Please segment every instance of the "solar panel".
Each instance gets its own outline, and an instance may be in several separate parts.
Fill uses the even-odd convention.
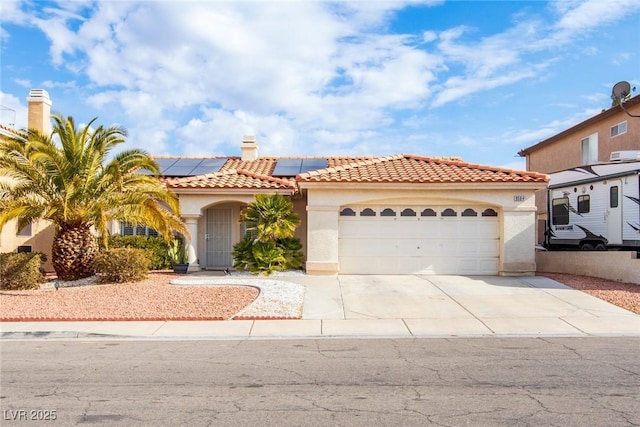
[[[215,159],[203,159],[201,164],[198,166],[203,167],[205,166],[210,167],[218,167],[218,170],[215,170],[216,173],[227,161],[227,158],[217,158]]]
[[[298,158],[299,159],[279,159],[276,164],[276,166],[271,176],[296,176],[300,171],[302,163],[302,159]]]
[[[276,168],[272,174],[272,176],[284,176],[289,177],[298,175],[300,172],[300,167],[298,166],[288,167],[284,166],[278,166],[280,167],[276,167]]]
[[[155,159],[156,163],[160,166],[160,169],[163,169],[168,167],[174,164],[177,160],[178,159],[172,158],[161,158],[159,159]]]
[[[328,163],[327,159],[303,159],[301,167],[300,173],[303,173],[314,170],[323,169],[327,167]]]
[[[191,171],[195,168],[192,166],[171,166],[164,171],[163,175],[166,176],[191,176]]]
[[[156,159],[160,167],[161,176],[189,176],[205,174],[218,172],[222,166],[226,163],[227,158],[203,159],[178,158],[176,159]]]
[[[296,158],[292,159],[279,159],[272,174],[274,176],[295,176],[299,174],[313,170],[322,169],[326,168],[328,163],[327,159],[319,159]]]

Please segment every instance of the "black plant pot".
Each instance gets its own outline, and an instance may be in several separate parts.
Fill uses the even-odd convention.
[[[188,262],[184,264],[173,264],[173,269],[174,273],[181,274],[186,274],[189,266]]]

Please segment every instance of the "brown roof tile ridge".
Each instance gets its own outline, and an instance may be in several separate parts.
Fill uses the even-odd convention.
[[[380,157],[376,157],[364,158],[360,160],[350,163],[329,168],[323,170],[334,172],[332,171],[345,171],[351,169],[378,164],[385,162],[402,158],[402,155],[390,155],[392,156]]]
[[[294,187],[294,184],[290,181],[284,179],[278,178],[271,176],[257,173],[249,171],[245,169],[237,169],[237,174],[239,174],[266,181],[277,183],[283,185],[287,187]]]
[[[549,180],[549,176],[543,173],[532,171],[525,171],[488,165],[470,163],[460,160],[454,160],[435,157],[428,157],[410,154],[405,154],[404,157],[420,160],[429,161],[442,164],[453,165],[461,167],[466,167],[472,169],[511,174],[516,174],[529,177],[546,182]]]
[[[430,156],[425,156],[413,154],[402,154],[405,158],[436,163],[453,165],[460,166],[473,166],[469,163],[464,161],[460,158],[455,156],[444,157]]]
[[[166,178],[171,182],[172,185],[178,184],[182,184],[200,181],[217,177],[225,176],[230,175],[235,175],[237,174],[235,169],[228,169],[217,172],[183,177]]]

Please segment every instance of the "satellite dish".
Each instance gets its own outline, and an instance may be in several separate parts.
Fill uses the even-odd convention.
[[[620,102],[626,99],[629,95],[631,91],[631,87],[629,82],[625,81],[622,81],[615,84],[612,90],[612,97],[616,100]]]

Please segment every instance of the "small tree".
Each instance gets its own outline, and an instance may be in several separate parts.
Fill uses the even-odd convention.
[[[242,210],[240,216],[240,221],[246,225],[246,236],[233,248],[234,268],[242,270],[248,270],[256,274],[261,272],[269,274],[274,271],[278,271],[301,268],[303,261],[300,239],[294,237],[295,230],[301,221],[293,209],[293,205],[289,199],[277,194],[269,195],[260,194],[255,196],[255,201]]]

